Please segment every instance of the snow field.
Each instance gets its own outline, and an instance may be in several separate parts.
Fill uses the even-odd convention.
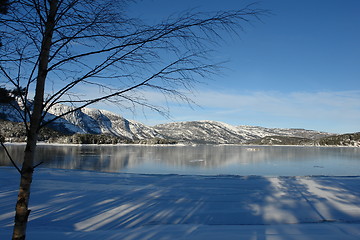
[[[128,240],[163,239],[264,239],[268,240],[323,239],[355,240],[360,238],[360,177],[279,177],[241,176],[195,176],[163,175],[118,174],[63,170],[37,169],[32,187],[30,219],[27,240],[52,239],[124,239]],[[14,208],[18,183],[18,174],[13,168],[0,167],[0,239],[10,239]]]

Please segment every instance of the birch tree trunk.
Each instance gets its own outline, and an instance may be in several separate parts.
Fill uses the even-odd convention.
[[[41,122],[43,109],[45,85],[48,70],[49,56],[54,28],[58,4],[58,0],[50,0],[49,2],[50,6],[45,25],[45,31],[43,37],[39,58],[39,63],[36,84],[35,96],[33,106],[34,106],[30,121],[30,127],[27,136],[27,143],[26,145],[24,159],[21,171],[20,185],[16,207],[15,221],[12,240],[24,240],[26,236],[26,230],[28,219],[30,212],[29,208],[28,208],[30,196],[30,190],[33,177],[35,152],[36,148],[38,134]]]

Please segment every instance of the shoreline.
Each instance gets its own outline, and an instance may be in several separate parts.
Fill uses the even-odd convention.
[[[184,143],[172,144],[140,144],[132,143],[126,144],[128,143],[106,144],[83,144],[61,143],[55,143],[41,142],[36,143],[39,147],[40,145],[47,146],[45,145],[53,146],[80,146],[78,147],[85,146],[146,146],[144,147],[149,146],[169,147],[174,146],[174,147],[201,146],[228,146],[251,147],[307,147],[330,148],[360,148],[360,146],[356,146],[334,145],[279,145],[273,144],[275,145],[271,145],[241,144],[188,144]],[[4,142],[4,145],[26,145],[26,142]]]

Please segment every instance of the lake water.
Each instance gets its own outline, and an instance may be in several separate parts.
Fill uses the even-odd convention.
[[[155,146],[133,145],[111,145],[64,146],[38,145],[37,162],[44,161],[41,167],[51,168],[74,169],[108,172],[142,173],[147,174],[164,174],[241,175],[284,176],[325,175],[338,176],[351,176],[360,175],[360,148],[328,147],[255,146],[213,145],[183,146]],[[22,160],[24,145],[7,145],[14,159],[18,161]],[[5,155],[4,150],[0,147],[0,166],[11,166],[10,162]]]

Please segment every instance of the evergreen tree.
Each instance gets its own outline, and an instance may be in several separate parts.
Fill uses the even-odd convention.
[[[11,91],[7,90],[6,88],[0,87],[0,103],[9,103],[14,100],[16,99],[11,95]]]

